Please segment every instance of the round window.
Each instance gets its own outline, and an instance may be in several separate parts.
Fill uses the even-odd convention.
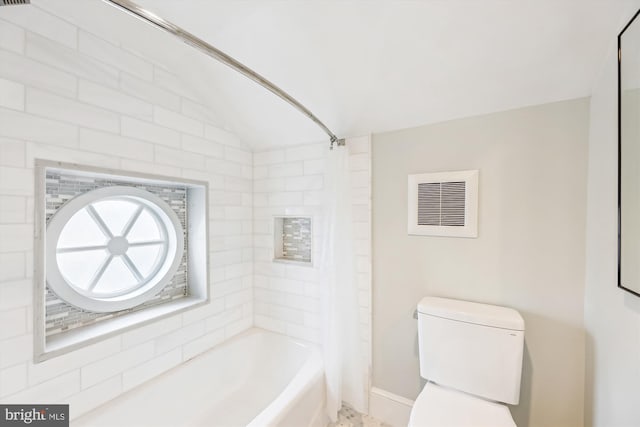
[[[53,291],[65,301],[79,308],[96,312],[111,312],[131,308],[140,304],[157,294],[173,277],[181,261],[184,248],[184,238],[181,224],[176,214],[163,200],[151,193],[134,187],[115,186],[94,190],[75,197],[59,209],[47,224],[46,253],[47,283]]]

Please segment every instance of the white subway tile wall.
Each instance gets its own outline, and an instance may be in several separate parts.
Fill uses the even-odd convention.
[[[253,325],[319,343],[321,335],[319,268],[273,263],[273,217],[282,214],[314,217],[314,254],[319,255],[322,229],[322,195],[327,143],[252,153],[233,133],[221,128],[214,113],[193,100],[197,98],[177,76],[136,54],[119,47],[38,8],[32,8],[33,18],[0,17],[0,240],[0,396],[3,402],[51,401],[53,395],[61,403],[71,403],[71,415],[75,418],[142,382],[201,353]],[[212,301],[209,305],[157,322],[36,365],[32,364],[32,333],[34,161],[39,158],[209,181],[210,189],[210,277]],[[370,253],[370,141],[366,137],[349,139],[359,275],[361,321],[364,327],[362,344],[370,367],[371,260]]]
[[[305,266],[273,262],[274,246],[274,217],[299,215],[313,218],[313,259],[319,259],[322,241],[322,211],[325,162],[328,152],[328,142],[254,153],[254,284],[254,321],[257,326],[294,337],[319,343],[321,339],[321,290],[319,265]],[[347,138],[352,179],[354,230],[356,241],[361,320],[363,328],[362,344],[367,365],[371,366],[370,344],[371,294],[371,166],[370,137]]]
[[[46,402],[71,404],[71,417],[76,417],[252,326],[253,318],[252,153],[235,135],[218,127],[215,114],[193,100],[198,98],[181,79],[141,56],[121,48],[38,7],[29,7],[23,13],[2,14],[0,18],[0,398],[3,403]],[[211,304],[141,327],[38,364],[33,364],[33,323],[34,162],[38,158],[202,180],[210,184],[210,214]]]

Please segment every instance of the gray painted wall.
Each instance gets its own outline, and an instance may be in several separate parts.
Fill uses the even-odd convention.
[[[373,136],[373,364],[374,386],[411,399],[416,397],[421,387],[417,354],[417,329],[412,314],[420,298],[426,295],[436,295],[509,306],[521,311],[526,323],[526,344],[521,403],[511,411],[518,426],[583,426],[585,337],[583,325],[584,295],[587,150],[589,123],[589,99],[578,99],[453,121]],[[479,237],[475,239],[407,236],[407,174],[479,168]]]
[[[586,258],[585,313],[585,324],[587,343],[586,358],[585,425],[603,427],[628,427],[640,425],[639,389],[640,391],[640,298],[617,288],[617,73],[617,40],[612,34],[609,55],[605,58],[602,73],[595,85],[591,101],[590,123]],[[620,20],[621,29],[640,6],[640,0],[629,5],[627,12]]]

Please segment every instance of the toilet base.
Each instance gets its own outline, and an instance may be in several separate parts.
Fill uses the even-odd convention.
[[[497,402],[490,401],[455,390],[440,386],[429,381],[418,396],[412,409],[408,427],[517,427],[507,406]]]

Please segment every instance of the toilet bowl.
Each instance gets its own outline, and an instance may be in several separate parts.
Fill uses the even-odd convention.
[[[408,427],[517,427],[507,406],[503,404],[490,401],[455,390],[441,386],[428,381],[417,398],[411,412]]]

